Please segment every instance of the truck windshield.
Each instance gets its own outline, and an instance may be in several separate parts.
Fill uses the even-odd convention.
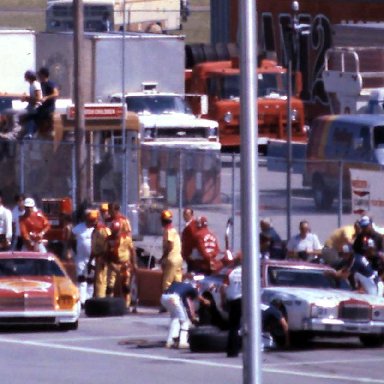
[[[147,95],[143,96],[126,96],[127,108],[128,110],[137,113],[165,114],[170,113],[190,113],[190,110],[181,96],[165,95],[167,96],[159,95]]]
[[[282,82],[284,83],[282,86],[279,77],[282,74],[276,73],[259,73],[258,76],[258,97],[263,97],[271,95],[272,93],[276,93],[280,95],[285,95],[286,91],[284,87],[285,81]],[[229,99],[236,98],[240,97],[240,75],[236,74],[237,75],[233,75],[221,77],[221,83],[218,90],[217,94],[223,99]]]

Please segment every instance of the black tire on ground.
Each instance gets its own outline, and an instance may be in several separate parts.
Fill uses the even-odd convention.
[[[213,326],[205,325],[207,326],[200,326],[190,329],[189,334],[189,340],[190,348],[191,352],[225,352],[226,350],[228,332],[222,331],[218,328]]]
[[[85,314],[89,317],[98,317],[117,316],[121,316],[126,314],[126,303],[123,298],[115,297],[117,298],[111,297],[106,298],[94,298],[86,300],[84,308],[85,310]]]
[[[64,331],[77,330],[78,328],[78,321],[71,323],[61,323],[60,325],[60,329]]]
[[[366,347],[382,347],[384,344],[384,336],[382,335],[360,335],[359,338],[362,344]]]

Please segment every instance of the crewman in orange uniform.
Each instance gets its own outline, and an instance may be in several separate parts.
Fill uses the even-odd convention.
[[[182,280],[182,266],[183,260],[181,254],[181,243],[179,234],[172,224],[172,220],[173,216],[171,211],[165,209],[161,214],[161,224],[163,228],[163,254],[161,260],[161,264],[163,272],[162,285],[163,293],[174,281],[181,282]]]
[[[99,212],[94,209],[92,218],[94,226],[94,230],[91,236],[91,253],[88,265],[88,270],[92,269],[92,263],[94,259],[95,261],[94,298],[101,298],[106,297],[107,281],[108,252],[108,239],[111,235],[111,231],[101,219],[100,221]]]
[[[24,215],[20,217],[20,230],[21,236],[23,240],[23,249],[31,251],[47,252],[46,248],[44,244],[44,238],[47,232],[50,228],[50,224],[47,218],[43,213],[43,212],[37,209],[35,202],[33,198],[26,198],[24,203],[25,209]]]
[[[219,261],[215,258],[219,254],[220,250],[217,238],[208,228],[208,222],[206,217],[202,216],[197,219],[197,230],[195,233],[195,241],[194,248],[192,252],[190,257],[189,270],[198,273],[211,274],[214,270],[218,268]]]
[[[120,217],[116,217],[112,220],[110,229],[111,233],[108,239],[109,253],[109,257],[107,281],[107,288],[106,292],[108,297],[117,296],[124,296],[126,303],[128,309],[131,305],[131,301],[130,288],[132,277],[137,267],[136,259],[136,255],[132,239],[128,234],[126,230],[126,224]]]

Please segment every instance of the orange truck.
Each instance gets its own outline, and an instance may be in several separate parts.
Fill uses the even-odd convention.
[[[190,70],[186,70],[186,93],[206,94],[208,98],[208,113],[202,116],[217,121],[219,125],[219,139],[224,150],[237,149],[240,145],[240,70],[237,58],[233,60],[198,63]],[[258,126],[259,134],[258,141],[259,149],[265,153],[270,140],[287,140],[287,71],[273,60],[264,59],[257,70],[258,86]],[[307,134],[304,119],[304,106],[299,97],[301,89],[301,78],[300,73],[295,73],[295,80],[293,96],[291,100],[292,141],[307,142]],[[196,109],[200,106],[195,106],[192,99],[192,109]]]

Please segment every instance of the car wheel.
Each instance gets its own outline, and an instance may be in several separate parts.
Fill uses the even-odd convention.
[[[121,316],[125,315],[127,311],[126,304],[125,300],[121,297],[107,297],[105,298],[93,298],[86,300],[84,308],[85,310],[85,314],[89,317],[98,317],[117,316]]]
[[[360,335],[359,338],[362,344],[366,347],[382,347],[384,344],[384,336],[382,335]]]
[[[201,305],[198,311],[199,321],[199,325],[211,325],[217,327],[222,330],[228,330],[228,322],[223,318],[218,310],[215,302],[213,298],[210,294],[204,293],[203,296],[206,299],[210,301],[210,306],[205,306]]]
[[[77,330],[78,328],[78,321],[71,323],[61,323],[60,325],[60,329],[64,331]]]
[[[331,191],[325,186],[324,181],[320,178],[316,178],[313,183],[313,196],[315,205],[318,210],[325,210],[330,209],[333,203],[334,197]]]
[[[226,331],[222,331],[218,328],[214,326],[207,325],[203,326],[200,326],[190,329],[189,334],[189,340],[190,348],[191,352],[224,352],[226,349],[228,333]]]
[[[310,342],[313,337],[314,336],[309,333],[303,332],[290,332],[290,345],[296,348],[306,348]]]

